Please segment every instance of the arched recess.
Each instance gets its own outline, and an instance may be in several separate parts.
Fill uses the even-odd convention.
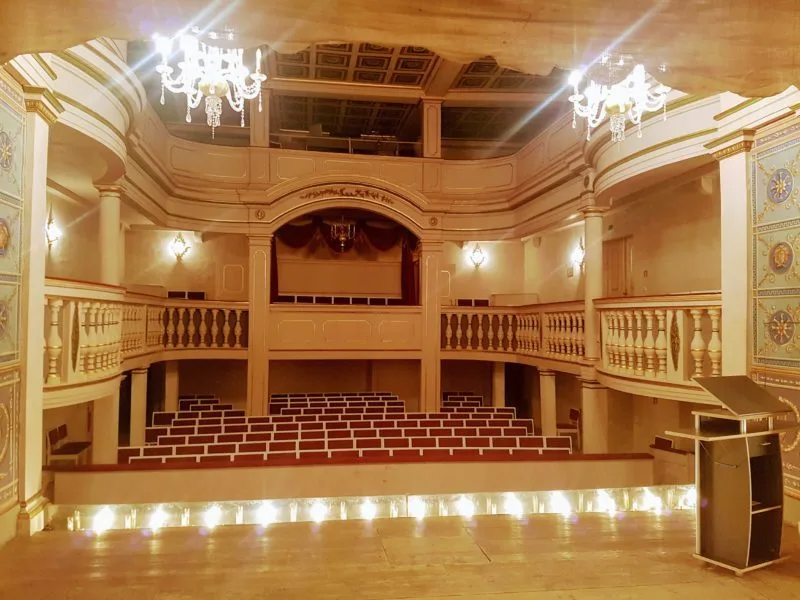
[[[402,225],[421,239],[429,238],[441,221],[437,215],[426,214],[423,209],[428,202],[422,195],[378,179],[353,176],[324,176],[305,179],[271,190],[264,206],[252,205],[251,212],[254,221],[268,224],[273,232],[289,221],[311,212],[327,208],[346,207],[368,210],[386,217]]]

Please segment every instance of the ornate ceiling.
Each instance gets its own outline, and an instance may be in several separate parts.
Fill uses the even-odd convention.
[[[417,142],[422,134],[418,107],[421,99],[431,93],[443,100],[442,136],[445,141],[504,142],[503,148],[493,145],[497,152],[510,151],[529,140],[566,109],[566,93],[562,90],[567,74],[555,68],[545,76],[529,75],[502,67],[489,57],[464,65],[445,60],[424,48],[408,46],[391,48],[367,43],[353,44],[316,44],[294,54],[284,54],[269,50],[264,55],[264,69],[268,77],[270,132],[281,137],[272,141],[287,147],[288,135],[335,138],[381,137],[406,142]],[[180,96],[166,93],[164,106],[160,102],[160,84],[155,70],[156,62],[150,43],[135,42],[128,44],[128,61],[146,88],[151,104],[174,135],[203,142],[211,142],[202,105],[192,111],[192,124],[186,122],[185,100]],[[245,145],[249,143],[249,114],[245,113],[245,128],[240,128],[240,115],[223,109],[223,127],[217,130],[215,142],[226,145]],[[331,150],[332,144],[327,141],[321,146]],[[309,148],[315,145],[309,141],[300,146]],[[405,146],[404,151],[413,153],[413,149]]]
[[[562,0],[467,2],[460,0],[330,0],[312,5],[296,0],[239,0],[235,3],[203,0],[170,0],[166,2],[132,2],[125,0],[38,0],[26,2],[3,2],[0,11],[0,63],[22,53],[59,50],[102,36],[126,40],[149,39],[154,32],[172,33],[192,24],[209,25],[199,20],[217,20],[235,28],[246,47],[268,44],[286,53],[298,52],[315,42],[368,40],[392,47],[424,47],[449,60],[465,64],[491,55],[503,66],[534,74],[548,74],[554,66],[570,68],[592,59],[611,45],[653,67],[665,62],[670,66],[663,82],[687,93],[702,94],[731,91],[747,96],[771,96],[800,81],[800,47],[794,42],[800,29],[800,14],[796,0],[617,0],[608,3],[595,0]]]

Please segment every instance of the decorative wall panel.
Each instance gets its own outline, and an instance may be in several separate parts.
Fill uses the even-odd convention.
[[[17,84],[0,68],[0,514],[16,507],[18,495],[18,452],[20,441],[19,421],[20,409],[19,385],[19,296],[21,277],[21,260],[23,244],[21,233],[22,214],[24,135],[24,118],[25,112],[23,99]]]
[[[751,162],[750,184],[752,239],[752,347],[753,379],[764,385],[790,407],[789,420],[800,421],[800,266],[797,255],[800,248],[800,140],[800,125],[794,125],[756,140]],[[800,432],[782,435],[786,492],[800,498]]]
[[[386,308],[349,307],[329,308],[315,306],[299,307],[278,307],[273,305],[270,311],[269,342],[271,351],[331,351],[336,352],[346,351],[419,351],[422,345],[421,326],[421,309],[404,307]]]

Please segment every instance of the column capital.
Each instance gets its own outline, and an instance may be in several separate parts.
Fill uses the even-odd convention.
[[[585,220],[591,218],[602,218],[603,214],[608,211],[608,208],[603,206],[588,205],[581,208],[579,210]]]
[[[556,371],[548,369],[539,369],[539,376],[542,377],[555,377],[556,375]]]
[[[582,389],[607,389],[606,386],[595,380],[589,379],[584,379],[579,377],[579,381]]]
[[[38,114],[49,125],[55,124],[59,116],[64,110],[63,106],[49,89],[40,87],[30,86],[23,86],[24,99],[26,112]]]
[[[148,372],[148,368],[136,368],[131,370],[132,373],[136,375],[140,375],[145,374],[145,376]]]
[[[123,189],[122,185],[118,183],[112,184],[99,184],[95,185],[95,189],[100,193],[100,197],[117,197],[121,196]]]
[[[755,134],[755,130],[751,129],[742,129],[730,133],[705,144],[704,146],[718,162],[744,152],[748,152],[753,148]]]
[[[272,242],[274,235],[272,234],[258,234],[256,235],[248,235],[248,244],[250,247],[259,246],[270,246]]]
[[[426,240],[420,239],[419,244],[420,252],[430,253],[442,251],[444,242],[441,240]]]

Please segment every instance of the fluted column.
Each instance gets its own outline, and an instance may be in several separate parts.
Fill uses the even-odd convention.
[[[608,390],[597,382],[584,380],[581,382],[582,388],[581,412],[582,432],[582,443],[581,448],[584,453],[607,453],[609,446],[609,425]]]
[[[505,370],[505,362],[494,362],[493,365],[492,388],[492,405],[495,407],[504,407],[506,403]]]
[[[248,391],[247,410],[249,415],[263,415],[268,413],[269,389],[268,335],[270,300],[270,270],[272,246],[272,235],[261,235],[249,237],[249,336],[248,359]]]
[[[728,141],[724,147],[715,149],[714,157],[719,161],[721,209],[721,285],[722,307],[721,323],[722,337],[722,375],[746,375],[748,370],[748,352],[751,345],[748,333],[749,278],[750,274],[747,242],[751,235],[748,209],[749,205],[748,193],[749,187],[748,163],[753,141],[752,132],[743,132],[740,137]]]
[[[423,411],[432,412],[436,411],[440,405],[441,395],[441,369],[440,350],[441,324],[440,320],[441,304],[439,281],[441,268],[442,248],[442,242],[421,242],[420,275],[420,296],[422,308],[422,351],[420,375],[421,379],[420,405]]]
[[[599,360],[600,356],[599,339],[599,323],[593,301],[603,295],[603,270],[602,217],[603,209],[595,207],[587,207],[582,210],[584,217],[584,246],[585,250],[584,267],[584,297],[585,309],[584,332],[585,358],[594,361]]]
[[[168,412],[177,412],[179,403],[179,378],[178,361],[167,361],[165,367],[164,395],[165,401],[164,410]]]
[[[120,225],[120,202],[121,188],[117,185],[97,186],[100,195],[99,210],[99,240],[100,278],[101,282],[110,285],[118,285],[122,282],[120,253],[123,249]]]
[[[144,446],[145,442],[145,435],[147,412],[147,368],[135,369],[131,372],[131,394],[130,417],[130,446]]]
[[[43,342],[45,335],[43,314],[45,274],[45,260],[48,247],[43,235],[47,218],[47,184],[49,129],[63,109],[55,97],[38,89],[25,90],[24,134],[17,142],[18,156],[12,157],[23,164],[21,195],[24,208],[21,212],[21,286],[19,302],[20,320],[19,340],[20,346],[20,386],[18,438],[19,442],[19,466],[18,495],[20,506],[17,522],[19,533],[31,534],[44,528],[46,499],[41,494],[43,455],[43,379],[44,367]],[[14,328],[9,324],[5,331],[8,336],[14,332]],[[11,435],[16,435],[16,425],[11,422]]]
[[[442,154],[441,145],[441,115],[442,103],[441,99],[423,99],[422,104],[422,122],[423,144],[423,156],[427,158],[441,158]]]
[[[541,422],[542,436],[553,436],[557,435],[557,408],[556,385],[556,372],[547,370],[539,370],[540,394]]]
[[[116,464],[119,444],[118,430],[119,426],[119,410],[120,402],[119,387],[115,392],[108,396],[93,401],[92,438],[92,464]]]

